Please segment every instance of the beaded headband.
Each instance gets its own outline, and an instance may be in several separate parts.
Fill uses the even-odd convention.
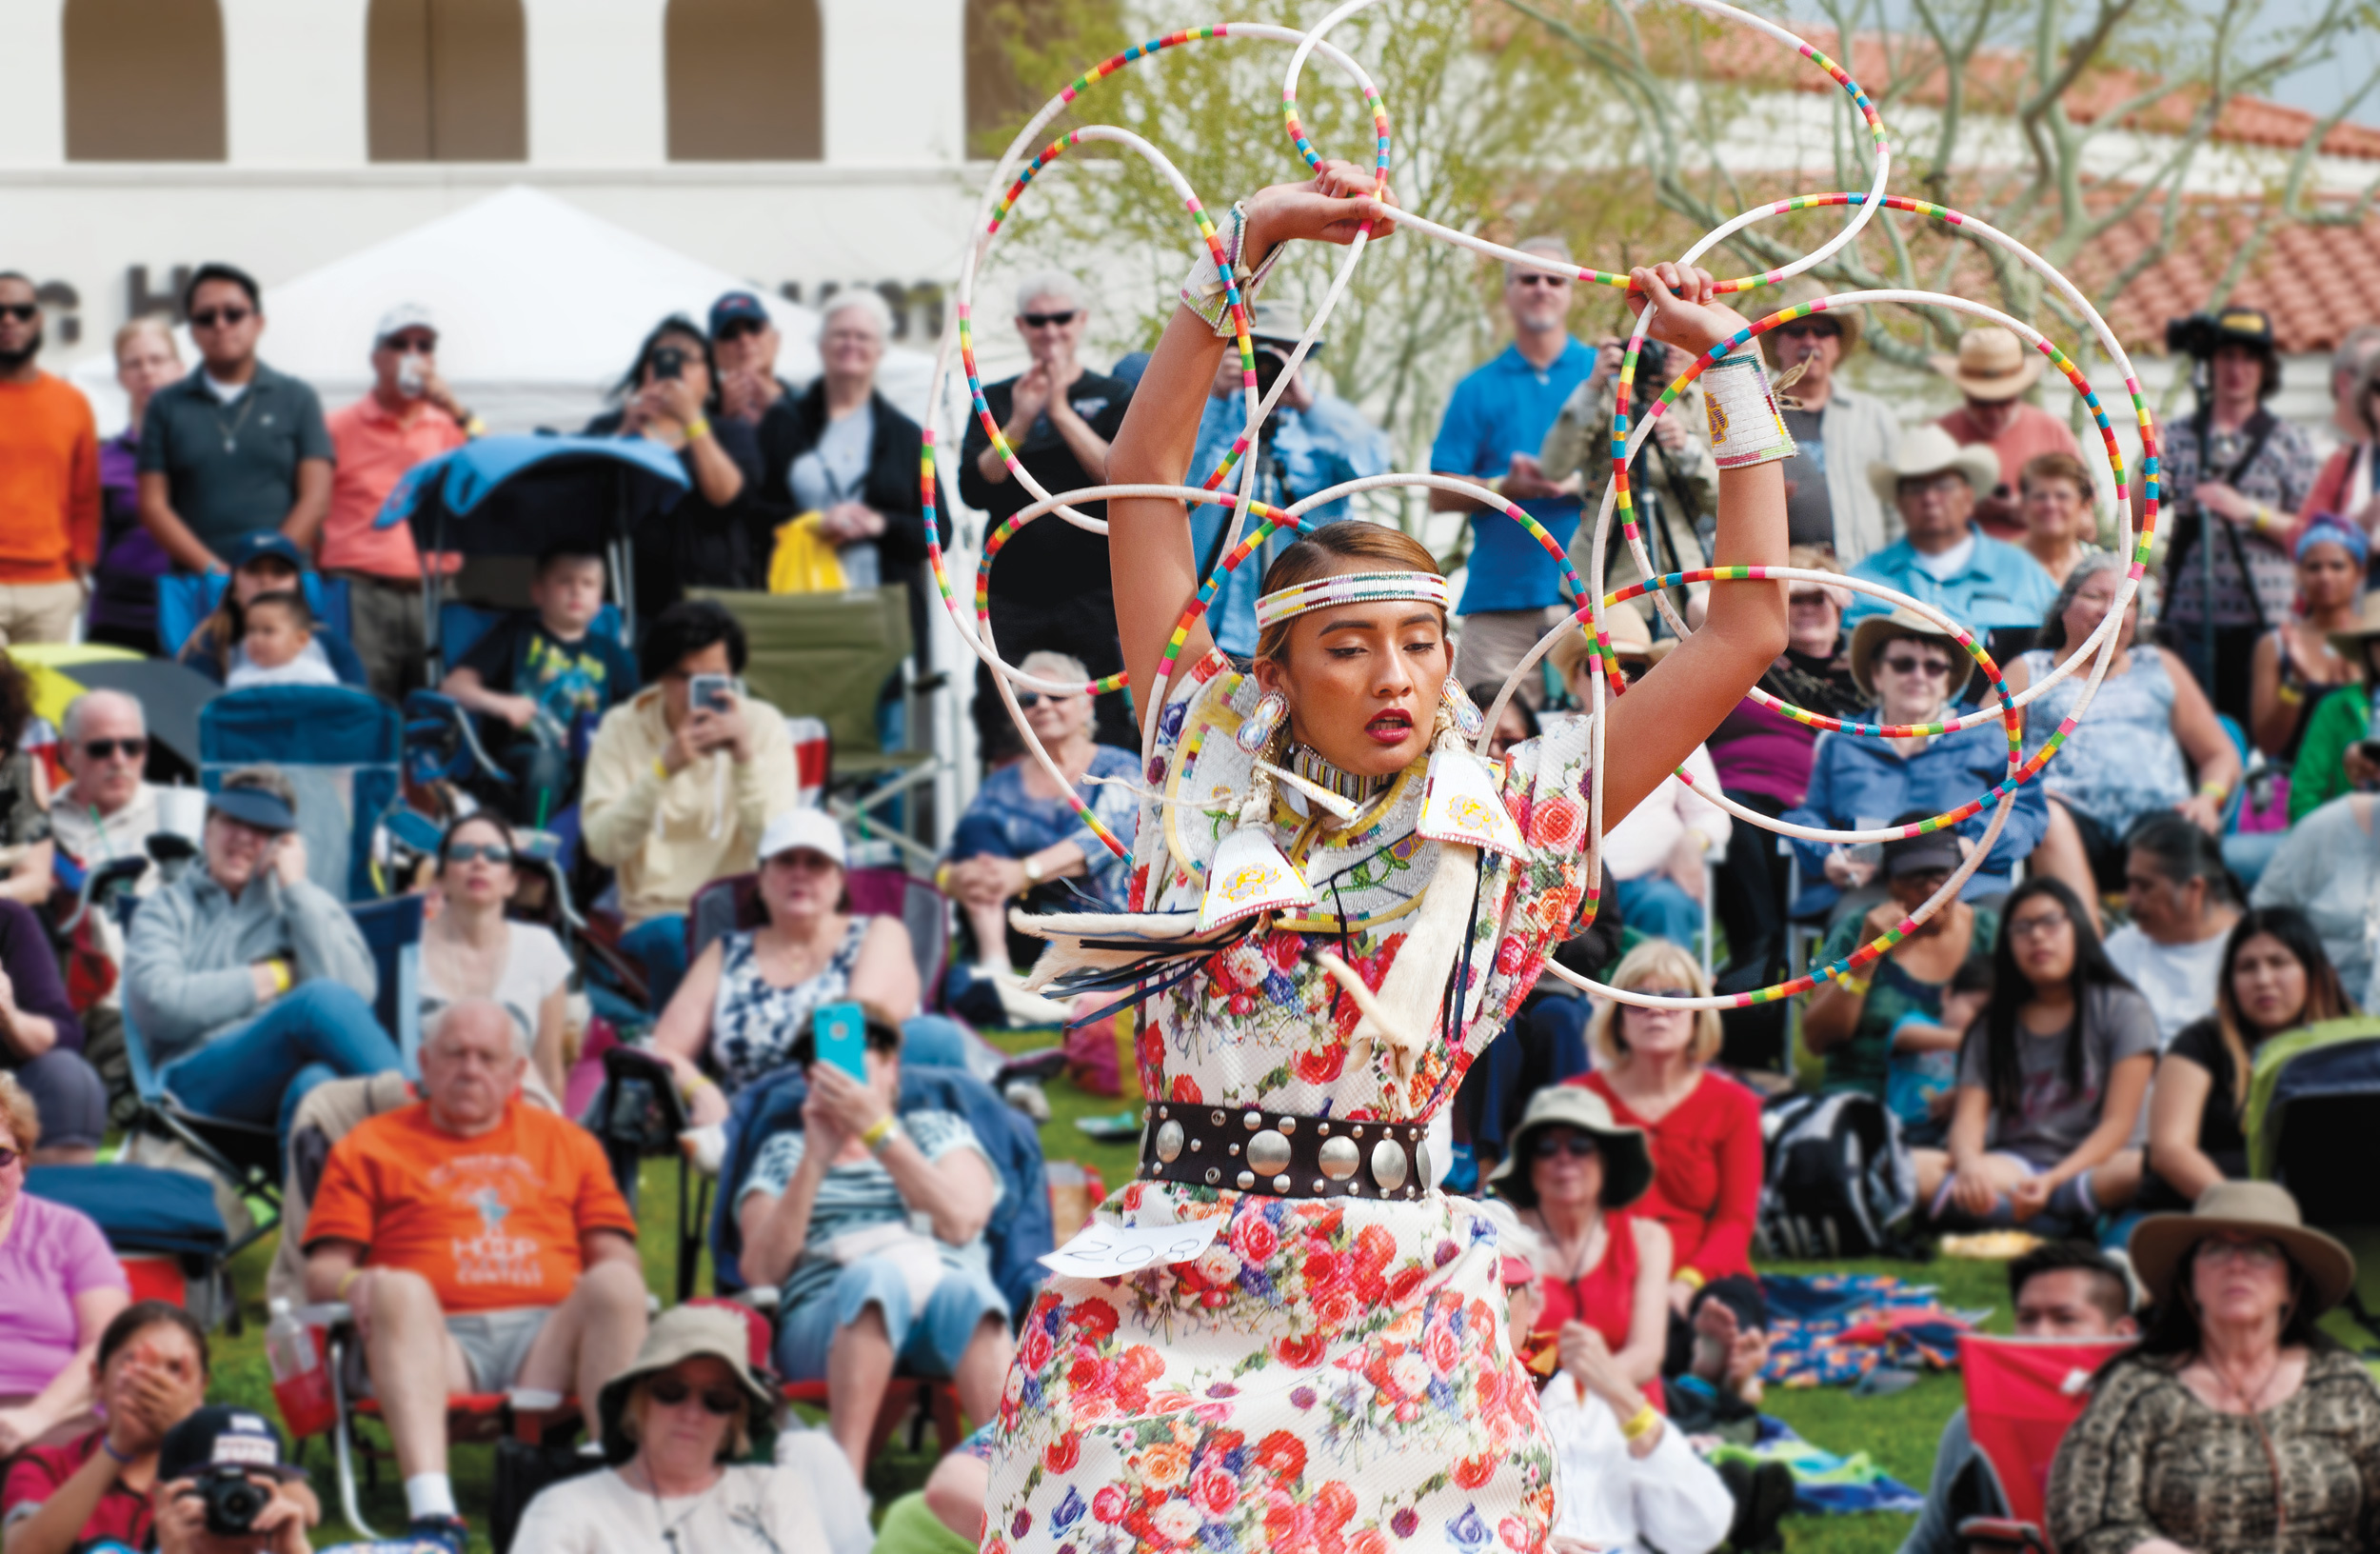
[[[1450,606],[1450,591],[1446,577],[1435,572],[1405,571],[1344,573],[1292,586],[1260,596],[1256,602],[1256,619],[1259,630],[1314,610],[1348,604],[1408,600],[1433,604],[1443,609]]]

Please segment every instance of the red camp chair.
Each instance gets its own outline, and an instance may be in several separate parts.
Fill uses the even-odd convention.
[[[1968,1517],[1955,1529],[1961,1544],[1970,1549],[2053,1551],[2045,1528],[2046,1487],[2054,1457],[2063,1436],[2086,1405],[2090,1381],[2104,1363],[2131,1346],[2132,1340],[2018,1339],[1968,1333],[1959,1340],[1971,1439],[1992,1470],[2010,1511],[2006,1518]]]

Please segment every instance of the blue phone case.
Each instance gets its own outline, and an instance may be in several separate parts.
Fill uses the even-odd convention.
[[[864,1083],[867,1077],[864,1062],[864,1016],[860,1005],[853,1001],[823,1006],[814,1012],[814,1033],[817,1061],[838,1066],[853,1078]]]

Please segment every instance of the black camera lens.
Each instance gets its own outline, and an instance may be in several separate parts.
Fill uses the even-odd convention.
[[[204,1502],[207,1531],[217,1536],[241,1536],[249,1532],[272,1497],[269,1489],[253,1482],[237,1467],[218,1467],[209,1469],[197,1480],[195,1491]]]

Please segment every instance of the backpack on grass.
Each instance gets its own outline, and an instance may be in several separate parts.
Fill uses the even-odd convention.
[[[1755,1231],[1762,1253],[1770,1258],[1815,1261],[1857,1257],[1908,1255],[1915,1241],[1912,1224],[1916,1204],[1914,1172],[1895,1118],[1878,1100],[1857,1092],[1816,1095],[1787,1094],[1771,1100],[1763,1108],[1764,1181]]]

